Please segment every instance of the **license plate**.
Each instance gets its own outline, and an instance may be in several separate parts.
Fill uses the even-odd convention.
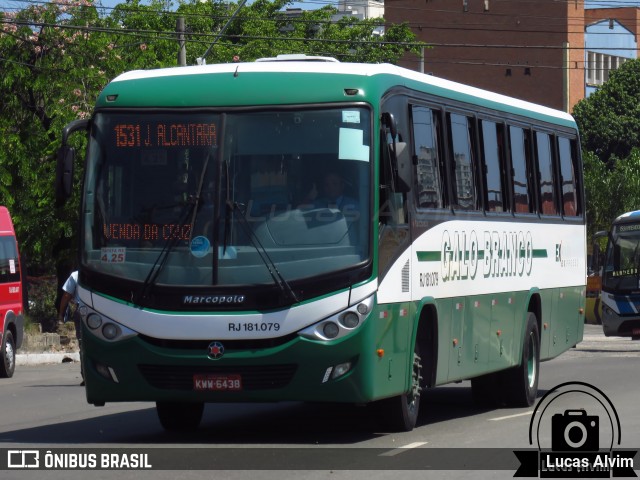
[[[196,374],[193,379],[194,385],[194,390],[201,391],[238,391],[242,390],[242,384],[241,375],[237,374],[220,375],[210,374]]]

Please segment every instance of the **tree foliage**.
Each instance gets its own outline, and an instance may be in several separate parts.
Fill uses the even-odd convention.
[[[588,231],[591,236],[595,231],[608,229],[612,220],[626,211],[640,209],[640,129],[640,60],[629,60],[610,74],[610,78],[594,93],[576,104],[573,113],[580,130],[583,149],[585,187],[587,202]]]
[[[611,72],[609,79],[595,92],[575,105],[573,113],[580,128],[584,148],[593,153],[611,168],[617,160],[627,158],[630,154],[633,148],[640,144],[640,60],[631,60],[626,62],[618,69]]]
[[[63,127],[72,120],[90,116],[95,98],[110,79],[126,70],[176,66],[178,50],[176,22],[179,15],[185,18],[187,63],[191,65],[206,54],[206,63],[246,61],[288,53],[334,56],[344,61],[395,63],[406,50],[416,52],[419,47],[410,29],[405,25],[388,26],[384,36],[374,35],[381,19],[360,21],[351,18],[330,22],[336,11],[333,7],[304,12],[296,19],[282,12],[290,2],[286,0],[259,0],[244,6],[233,16],[239,4],[219,1],[179,0],[177,4],[167,0],[127,0],[110,10],[98,8],[88,0],[57,0],[53,3],[33,3],[16,12],[0,12],[0,62],[3,74],[0,80],[0,93],[3,99],[0,117],[0,203],[9,207],[14,217],[22,252],[30,271],[52,272],[56,262],[71,262],[77,242],[78,194],[83,169],[76,169],[76,195],[62,208],[55,208],[53,185],[56,151]],[[80,148],[82,140],[77,134],[73,139]]]

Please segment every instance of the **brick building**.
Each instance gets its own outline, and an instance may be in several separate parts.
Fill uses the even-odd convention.
[[[419,39],[432,47],[424,49],[423,58],[413,55],[406,55],[399,65],[412,69],[567,111],[587,94],[587,79],[585,38],[589,25],[615,20],[637,40],[638,30],[638,8],[595,9],[585,8],[585,0],[509,0],[385,0],[385,19],[387,23],[408,23]],[[606,35],[591,40],[606,50]],[[624,50],[629,58],[637,58],[637,47],[635,52]]]

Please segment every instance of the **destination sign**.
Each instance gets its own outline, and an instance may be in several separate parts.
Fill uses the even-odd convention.
[[[175,239],[176,240],[189,240],[191,236],[191,224],[175,224],[121,223],[105,223],[103,226],[103,234],[106,239],[111,240],[143,240],[150,241]]]
[[[154,123],[120,123],[114,126],[113,142],[116,148],[156,148],[161,147],[165,148],[178,147],[217,147],[217,127],[215,123]]]

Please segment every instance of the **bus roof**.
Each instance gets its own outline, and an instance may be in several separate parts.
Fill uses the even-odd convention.
[[[637,211],[633,211],[627,212],[619,216],[614,220],[613,224],[620,223],[631,223],[640,222],[640,210],[635,210]]]
[[[0,206],[0,235],[15,235],[14,227],[12,221],[10,214],[7,208],[3,206]]]
[[[375,104],[386,91],[395,86],[401,86],[442,97],[575,128],[575,123],[571,115],[562,111],[388,64],[363,64],[332,62],[295,61],[265,61],[246,63],[232,63],[135,71],[123,73],[106,86],[98,99],[97,108],[157,107],[220,107],[361,101],[366,101]],[[347,96],[344,89],[358,90],[355,94]]]

